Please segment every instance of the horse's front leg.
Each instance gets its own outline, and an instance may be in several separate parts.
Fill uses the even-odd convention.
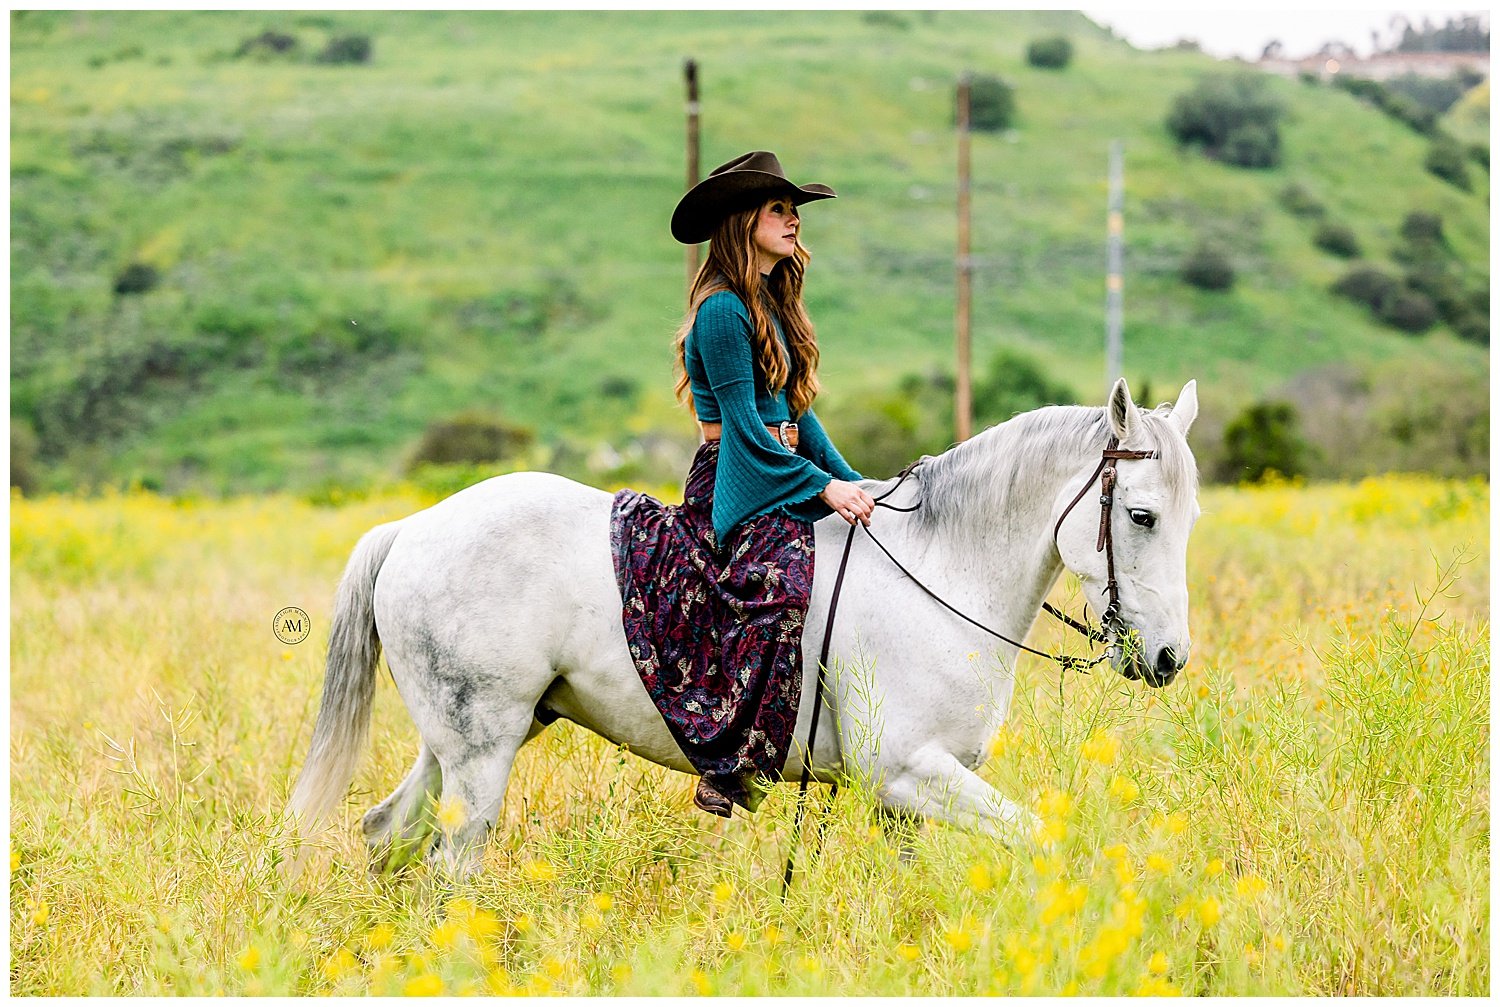
[[[882,803],[889,808],[918,814],[992,836],[1013,847],[1032,841],[1040,821],[1036,815],[1002,795],[950,753],[933,744],[920,748],[895,766],[888,766],[879,793]]]

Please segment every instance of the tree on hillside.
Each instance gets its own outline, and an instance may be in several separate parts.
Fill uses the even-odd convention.
[[[1448,18],[1440,28],[1424,18],[1421,29],[1414,28],[1408,19],[1398,16],[1391,23],[1399,32],[1400,38],[1391,51],[1405,53],[1443,52],[1450,53],[1489,53],[1490,35],[1488,27],[1478,15],[1464,15],[1458,18]]]
[[[1166,120],[1166,127],[1182,146],[1200,146],[1209,157],[1242,167],[1271,168],[1279,164],[1281,156],[1278,123],[1284,113],[1281,103],[1267,91],[1263,76],[1251,72],[1225,75],[1211,75],[1202,79],[1195,88],[1176,97]]]

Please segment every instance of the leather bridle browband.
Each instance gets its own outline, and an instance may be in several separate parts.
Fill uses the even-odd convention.
[[[1117,437],[1112,434],[1103,450],[1100,461],[1080,491],[1064,509],[1054,527],[1054,547],[1063,521],[1093,485],[1096,478],[1100,480],[1100,523],[1096,551],[1105,551],[1108,574],[1106,590],[1108,602],[1098,630],[1070,617],[1044,601],[1042,608],[1095,643],[1109,642],[1109,632],[1119,624],[1119,599],[1112,545],[1111,520],[1117,461],[1160,458],[1159,451],[1119,450]],[[789,888],[805,804],[805,795],[811,776],[813,751],[822,703],[823,674],[826,670],[834,619],[854,536],[861,522],[851,524],[832,592],[815,684],[814,703],[794,819],[792,844],[784,874],[781,896],[783,902]],[[948,610],[978,628],[1025,651],[1058,663],[1065,670],[1072,668],[1086,673],[1108,655],[1102,655],[1086,662],[1070,655],[1056,655],[1037,650],[983,625],[946,602],[908,571],[865,526],[866,533],[894,564],[924,592]],[[895,485],[875,499],[875,505],[900,512],[917,511],[921,502],[905,508],[883,503],[922,463],[919,459],[902,470]],[[830,785],[829,806],[837,794],[837,782]],[[817,835],[821,841],[821,821]]]

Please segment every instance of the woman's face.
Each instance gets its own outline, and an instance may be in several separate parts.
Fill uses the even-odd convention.
[[[794,254],[800,225],[800,219],[790,197],[778,196],[767,201],[758,212],[754,234],[754,243],[761,272],[768,273],[778,262]]]

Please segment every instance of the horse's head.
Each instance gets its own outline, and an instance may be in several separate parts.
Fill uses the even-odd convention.
[[[1174,404],[1143,412],[1133,402],[1123,377],[1114,384],[1105,412],[1108,426],[1122,452],[1154,452],[1154,458],[1106,460],[1103,473],[1098,469],[1105,445],[1071,477],[1053,507],[1057,547],[1064,565],[1080,578],[1086,598],[1111,636],[1111,661],[1120,674],[1158,688],[1172,681],[1188,660],[1190,649],[1186,563],[1187,539],[1199,512],[1196,496],[1197,472],[1185,435],[1197,414],[1196,382],[1188,381]],[[1068,507],[1093,472],[1094,479],[1075,506]],[[1111,552],[1116,587],[1112,598],[1109,588]],[[1113,490],[1105,493],[1109,466],[1114,467]],[[1103,516],[1107,516],[1109,535],[1104,535]]]

